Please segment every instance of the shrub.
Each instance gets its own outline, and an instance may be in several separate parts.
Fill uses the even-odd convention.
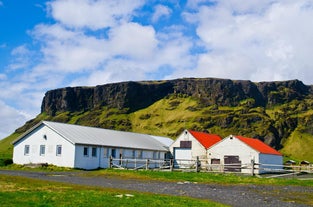
[[[0,159],[0,166],[6,166],[12,164],[13,164],[13,160],[10,158],[2,158],[4,159]]]

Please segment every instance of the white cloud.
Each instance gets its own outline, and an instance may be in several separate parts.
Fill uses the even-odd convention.
[[[313,48],[307,46],[313,44],[313,22],[308,20],[313,18],[313,1],[309,0],[293,1],[276,1],[272,2],[260,1],[245,1],[225,0],[216,2],[216,5],[206,6],[201,6],[196,14],[192,13],[186,13],[185,16],[190,23],[197,22],[197,33],[199,37],[203,42],[208,52],[204,54],[200,54],[198,68],[195,72],[201,76],[210,76],[245,79],[251,79],[255,81],[260,81],[283,80],[296,78],[308,83],[312,82],[313,74],[305,72],[310,68],[313,68],[313,63],[307,54],[313,54]]]
[[[143,4],[143,0],[117,0],[113,1],[99,0],[57,0],[47,4],[50,8],[50,12],[53,18],[63,24],[70,27],[79,28],[88,28],[94,30],[110,27],[114,26],[120,22],[128,21],[133,14],[134,10],[139,7]]]
[[[13,133],[17,126],[21,126],[26,122],[29,117],[25,116],[25,114],[7,105],[3,102],[0,99],[0,118],[1,116],[0,123],[0,139],[5,138],[8,134]]]
[[[109,49],[113,54],[118,55],[124,55],[132,57],[141,60],[146,58],[151,59],[156,52],[157,42],[154,29],[150,26],[143,26],[136,23],[129,23],[113,28],[109,33],[110,48]]]
[[[30,64],[30,58],[28,58],[32,56],[31,52],[27,47],[26,45],[22,45],[15,48],[13,49],[11,53],[12,56],[14,56],[14,62],[13,62],[7,67],[11,70],[14,70],[27,68]]]
[[[171,15],[172,11],[169,7],[162,5],[156,5],[154,8],[155,12],[154,10],[154,13],[152,17],[152,21],[155,22],[157,22],[160,18],[165,17],[167,17]]]
[[[38,25],[33,32],[35,38],[43,44],[41,50],[43,57],[40,63],[36,66],[36,72],[45,71],[61,72],[64,74],[71,72],[79,72],[85,70],[91,70],[97,67],[108,55],[106,41],[102,39],[99,39],[93,36],[87,36],[82,32],[78,31],[74,31],[68,30],[61,26],[57,24],[53,25]]]
[[[6,80],[7,79],[7,75],[5,74],[0,73],[0,80]]]

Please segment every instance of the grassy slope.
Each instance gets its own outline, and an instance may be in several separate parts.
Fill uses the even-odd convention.
[[[302,105],[296,102],[286,105],[278,106],[268,109],[246,107],[247,101],[243,101],[240,106],[234,107],[201,106],[195,98],[176,95],[178,96],[171,96],[156,102],[152,105],[144,109],[128,114],[123,111],[115,109],[109,109],[105,107],[99,108],[92,111],[71,113],[67,112],[57,114],[55,117],[50,117],[44,114],[40,114],[35,120],[33,124],[43,119],[83,125],[93,126],[158,135],[163,136],[168,136],[174,139],[186,128],[202,131],[207,130],[211,133],[216,133],[224,137],[230,134],[237,134],[254,137],[265,133],[274,120],[284,120],[281,116],[282,113],[288,113],[294,117],[298,116],[304,120],[308,117],[312,116],[312,110],[308,109],[302,111],[298,108]],[[283,143],[283,148],[281,152],[293,159],[300,160],[304,159],[313,162],[312,150],[313,146],[313,135],[297,130]],[[12,157],[12,145],[9,144],[20,134],[15,133],[0,142],[0,158]],[[26,127],[19,131],[25,131]]]
[[[311,134],[301,133],[298,131],[294,131],[291,135],[287,140],[285,143],[285,146],[281,151],[283,154],[289,157],[295,158],[299,161],[303,160],[307,160],[311,162],[313,162],[313,152],[312,148],[313,144],[313,137]]]
[[[0,159],[5,159],[10,158],[12,157],[13,145],[11,143],[21,134],[17,133],[13,133],[13,134],[4,139],[3,138],[0,142]]]

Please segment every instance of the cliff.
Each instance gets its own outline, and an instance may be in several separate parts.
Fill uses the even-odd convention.
[[[312,86],[306,86],[301,81],[296,80],[277,82],[266,82],[254,83],[250,81],[234,81],[226,79],[205,78],[201,79],[189,78],[165,81],[125,82],[102,85],[94,87],[70,87],[53,90],[47,92],[44,97],[42,103],[41,111],[53,116],[58,112],[71,111],[69,112],[80,111],[87,111],[102,106],[107,106],[111,108],[128,109],[128,112],[133,112],[147,107],[159,100],[164,98],[172,94],[180,94],[197,98],[206,106],[214,105],[225,106],[235,106],[245,99],[254,99],[254,107],[259,106],[265,107],[288,102],[292,100],[301,100],[312,94]]]

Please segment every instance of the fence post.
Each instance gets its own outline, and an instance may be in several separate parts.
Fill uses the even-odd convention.
[[[251,175],[254,176],[254,174],[255,176],[254,171],[255,162],[252,158],[251,163]]]
[[[112,156],[110,156],[109,159],[109,168],[112,168],[113,162],[112,164],[113,160]]]
[[[146,170],[150,169],[149,168],[149,159],[147,159],[146,162]]]
[[[196,158],[196,172],[199,172],[200,170],[200,163],[198,155]]]
[[[173,159],[170,159],[170,171],[173,171],[174,161]]]

